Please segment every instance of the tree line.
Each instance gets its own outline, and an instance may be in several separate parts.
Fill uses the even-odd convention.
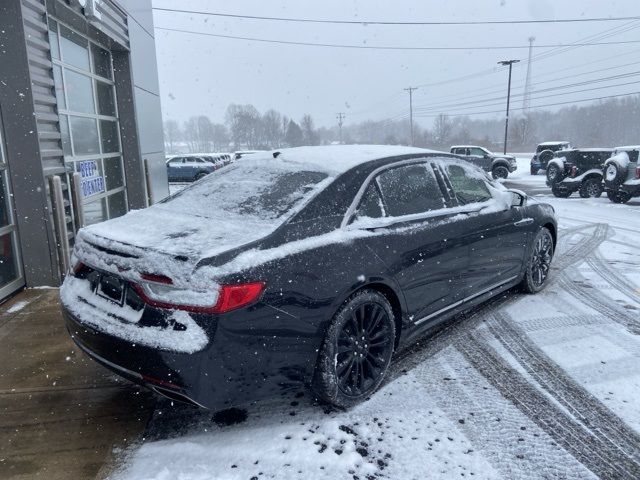
[[[224,123],[214,123],[205,115],[192,117],[181,124],[174,120],[164,122],[165,146],[169,153],[220,151],[247,149],[271,149],[292,146],[329,144],[338,142],[340,135],[338,126],[316,127],[313,118],[308,113],[297,121],[273,109],[261,113],[252,105],[230,104],[226,111]],[[532,151],[538,143],[551,140],[566,140],[579,147],[610,147],[627,144],[640,144],[640,95],[611,100],[581,106],[568,106],[556,111],[533,110],[526,114],[512,115],[508,135],[509,151]],[[446,151],[452,144],[476,144],[499,150],[504,142],[504,118],[477,119],[467,116],[449,116],[444,113],[436,116],[427,127],[417,118],[414,122],[414,145]],[[406,145],[410,144],[410,128],[408,120],[366,120],[344,124],[342,133],[343,143]]]

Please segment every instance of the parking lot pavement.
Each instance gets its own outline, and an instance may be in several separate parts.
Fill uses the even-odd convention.
[[[102,469],[110,462],[114,447],[121,450],[137,437],[144,428],[153,406],[153,400],[149,395],[128,383],[119,381],[106,370],[89,360],[73,343],[64,327],[59,308],[57,289],[24,290],[0,307],[0,479],[92,479],[101,476]]]

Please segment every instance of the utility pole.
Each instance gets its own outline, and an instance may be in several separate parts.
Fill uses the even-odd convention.
[[[413,91],[417,90],[419,88],[417,87],[408,87],[408,88],[403,89],[409,93],[410,118],[410,130],[411,146],[415,145],[414,144],[414,137],[413,118],[412,97]]]
[[[341,145],[343,142],[342,129],[343,121],[345,117],[345,113],[339,111],[336,115],[337,121],[338,119],[339,133],[339,141]]]
[[[527,68],[525,85],[523,103],[523,113],[526,115],[529,111],[530,106],[531,74],[532,51],[533,47],[533,42],[535,41],[535,37],[532,36],[528,38],[529,46]]]
[[[511,85],[512,67],[513,64],[518,62],[521,60],[513,59],[512,60],[500,61],[497,63],[505,66],[509,65],[508,86],[507,105],[506,110],[505,127],[504,146],[503,155],[504,153],[506,156],[507,150],[508,124],[509,118],[510,94]]]

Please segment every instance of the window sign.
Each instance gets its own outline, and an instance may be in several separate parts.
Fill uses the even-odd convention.
[[[99,171],[97,161],[93,160],[78,162],[78,170],[81,176],[81,188],[83,195],[86,198],[101,193],[105,192],[105,186],[104,177],[99,175]]]

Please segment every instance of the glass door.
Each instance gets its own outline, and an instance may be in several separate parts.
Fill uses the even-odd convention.
[[[17,239],[17,233],[14,218],[11,192],[7,171],[6,153],[3,134],[3,126],[0,118],[0,300],[23,286],[24,282],[19,255],[19,247]]]

